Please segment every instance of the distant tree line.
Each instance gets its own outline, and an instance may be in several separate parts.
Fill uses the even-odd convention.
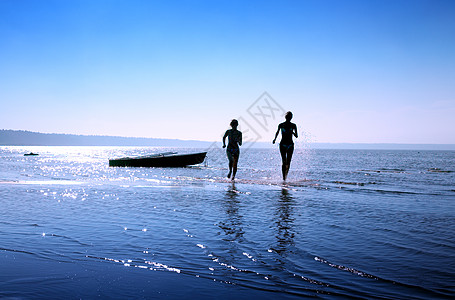
[[[140,138],[112,136],[102,136],[63,134],[53,134],[16,130],[0,130],[0,145],[8,146],[154,146],[177,147],[207,147],[211,144],[210,142],[196,141],[190,141],[174,139]]]

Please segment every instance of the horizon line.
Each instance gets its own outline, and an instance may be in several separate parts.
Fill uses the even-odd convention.
[[[171,140],[187,142],[202,142],[207,143],[222,142],[217,140],[205,140],[191,139],[173,138],[151,137],[146,137],[124,136],[118,135],[96,134],[88,134],[66,133],[61,133],[41,132],[28,130],[6,129],[0,129],[0,131],[4,131],[23,132],[36,134],[55,135],[63,135],[87,137],[101,137],[114,138],[137,139],[164,140]],[[455,143],[417,143],[395,142],[322,142],[317,141],[313,142],[307,142],[308,144],[349,145],[416,145],[414,146],[422,145],[426,145],[451,146],[455,146]],[[262,141],[247,141],[244,143],[269,143],[266,141]]]

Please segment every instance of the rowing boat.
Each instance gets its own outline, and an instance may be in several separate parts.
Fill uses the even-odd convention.
[[[29,153],[24,154],[24,156],[38,156],[39,154],[31,152]]]
[[[207,152],[194,153],[186,154],[179,154],[175,152],[167,152],[147,156],[135,157],[127,157],[115,159],[109,159],[109,166],[114,167],[183,167],[191,165],[199,164],[203,162],[206,156]]]

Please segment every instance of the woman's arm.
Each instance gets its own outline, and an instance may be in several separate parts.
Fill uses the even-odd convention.
[[[277,132],[276,132],[274,140],[273,139],[272,143],[275,144],[277,138],[280,130],[280,126],[278,126]]]
[[[225,140],[228,135],[228,131],[230,130],[227,130],[224,135],[223,138],[223,148],[225,148],[226,147]]]
[[[295,129],[294,134],[295,137],[298,138],[297,127],[298,126],[294,125],[295,128],[293,129]]]

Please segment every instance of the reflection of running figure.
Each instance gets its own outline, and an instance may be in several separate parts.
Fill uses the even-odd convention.
[[[229,172],[227,176],[229,178],[231,178],[231,173],[234,181],[237,170],[237,165],[239,157],[240,152],[239,148],[242,144],[242,133],[237,129],[238,125],[238,120],[233,119],[230,124],[232,129],[227,130],[223,137],[223,148],[226,148],[225,140],[228,136],[228,143],[226,151],[229,162]]]
[[[292,138],[293,134],[297,139],[298,137],[297,130],[297,126],[293,123],[290,122],[293,116],[292,112],[288,111],[285,116],[286,121],[278,125],[278,129],[275,135],[275,137],[272,143],[274,144],[279,133],[281,129],[282,138],[280,144],[280,151],[282,159],[282,168],[283,180],[286,180],[287,175],[289,171],[291,161],[294,149],[294,143]]]

